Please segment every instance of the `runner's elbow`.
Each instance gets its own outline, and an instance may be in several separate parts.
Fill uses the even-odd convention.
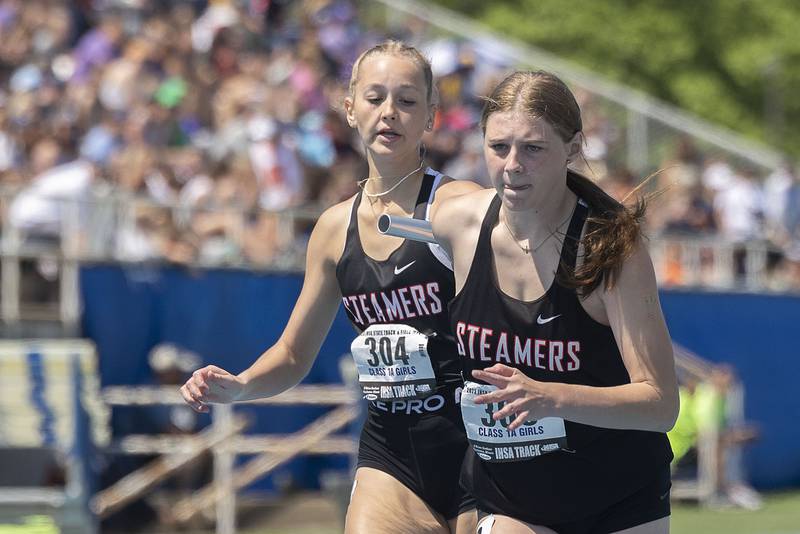
[[[654,420],[656,428],[653,430],[660,432],[668,432],[673,428],[677,419],[679,410],[679,402],[677,392],[674,394],[662,393],[657,402],[657,408]]]

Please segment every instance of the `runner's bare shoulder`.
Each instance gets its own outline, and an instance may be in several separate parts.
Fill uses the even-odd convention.
[[[482,190],[483,188],[478,184],[472,181],[466,180],[458,180],[446,175],[442,177],[442,181],[434,194],[434,202],[441,201],[454,197]]]
[[[309,245],[309,252],[319,253],[326,259],[336,262],[340,259],[345,243],[347,228],[349,223],[354,200],[353,196],[326,209],[319,217],[312,233]]]
[[[469,230],[480,225],[488,205],[495,193],[492,189],[479,189],[464,194],[453,196],[442,201],[435,212],[432,221],[433,230],[437,237],[441,236],[449,240],[454,236]]]

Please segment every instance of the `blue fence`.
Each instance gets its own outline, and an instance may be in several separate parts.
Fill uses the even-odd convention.
[[[165,267],[102,265],[82,268],[80,281],[84,308],[82,322],[83,334],[95,342],[98,349],[102,385],[152,384],[155,380],[146,356],[154,346],[163,342],[173,343],[201,355],[204,364],[217,364],[236,374],[247,367],[266,348],[276,341],[287,321],[303,280],[297,275],[263,275],[231,270],[189,270]],[[243,407],[238,408],[254,421],[248,430],[255,433],[284,433],[298,430],[329,409],[320,407]],[[337,318],[315,364],[306,379],[306,383],[341,382],[337,363],[341,355],[348,352],[353,330],[342,313]],[[275,480],[291,478],[291,482],[305,487],[316,487],[319,472],[324,469],[343,469],[348,465],[345,458],[308,457],[294,460],[255,487],[270,490]],[[112,415],[112,428],[115,435],[162,432],[169,416],[165,407],[130,408],[116,407]],[[106,482],[111,482],[140,463],[140,458],[116,458],[110,467]],[[201,416],[200,427],[210,422],[208,416]]]
[[[84,335],[95,341],[99,350],[102,385],[152,383],[153,377],[147,362],[148,351],[159,342],[173,342],[201,355],[205,362],[219,364],[236,373],[244,368],[280,335],[303,282],[299,275],[260,274],[228,270],[188,270],[166,267],[124,267],[116,266],[85,266],[81,273]],[[751,480],[761,488],[800,486],[800,397],[794,393],[800,370],[795,330],[800,329],[800,297],[664,291],[660,296],[671,334],[676,341],[710,360],[731,363],[742,377],[746,391],[746,417],[761,426],[761,440],[747,450],[745,456]],[[338,359],[348,351],[354,331],[340,312],[306,383],[339,382]],[[325,410],[310,408],[273,408],[259,412],[253,432],[286,432],[298,429]],[[304,485],[314,485],[320,468],[345,466],[342,460],[317,459],[297,460],[288,466],[295,480]],[[132,410],[114,410],[113,427],[117,434],[157,431]]]
[[[798,345],[800,329],[800,296],[789,296],[666,291],[661,294],[662,305],[672,338],[698,354],[714,362],[727,362],[734,366],[745,387],[745,417],[761,429],[761,438],[746,449],[745,458],[748,474],[755,485],[764,488],[800,486],[800,397],[797,393],[800,364]]]

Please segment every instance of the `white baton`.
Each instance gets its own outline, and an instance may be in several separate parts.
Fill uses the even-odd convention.
[[[428,221],[404,217],[393,217],[388,214],[382,214],[378,220],[378,230],[381,234],[404,238],[429,243],[437,243],[434,237],[432,230],[431,225]]]

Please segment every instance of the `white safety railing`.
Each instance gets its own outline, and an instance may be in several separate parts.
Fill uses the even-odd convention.
[[[131,231],[132,218],[127,215],[138,206],[153,205],[152,201],[107,196],[103,198],[61,201],[60,222],[56,232],[42,233],[34,229],[24,230],[9,224],[3,225],[0,237],[0,317],[6,337],[20,337],[20,326],[31,321],[43,320],[58,323],[60,335],[74,336],[78,334],[80,313],[79,270],[81,265],[102,262],[132,264],[169,262],[166,258],[157,256],[136,260],[120,245],[120,236]],[[762,240],[730,244],[717,236],[676,236],[660,235],[648,240],[659,282],[662,287],[688,287],[722,291],[757,292],[787,290],[775,279],[772,266],[782,251]],[[270,238],[275,241],[274,254],[269,263],[253,261],[238,244],[235,232],[219,238],[218,243],[228,240],[232,252],[218,258],[198,257],[188,264],[194,268],[229,268],[259,271],[300,272],[304,269],[307,230],[298,231],[299,226],[310,229],[320,209],[286,210],[272,214],[280,221]],[[31,287],[52,287],[52,295],[44,302],[26,300]],[[182,218],[191,217],[193,212],[185,208],[158,206],[168,212],[180,212]],[[226,213],[243,224],[247,214],[230,208]],[[39,278],[30,281],[30,273],[38,270],[45,270],[50,280]],[[14,199],[7,194],[0,197],[0,210]],[[94,214],[103,212],[104,224],[97,224]],[[27,272],[28,284],[24,284]]]
[[[172,524],[184,524],[198,515],[205,514],[216,518],[216,534],[234,534],[236,530],[236,498],[237,492],[299,455],[338,454],[354,455],[358,447],[353,437],[332,435],[357,419],[362,401],[354,388],[333,384],[317,386],[300,385],[276,397],[251,401],[245,404],[281,406],[314,405],[335,407],[298,431],[287,435],[241,435],[248,423],[236,414],[235,405],[212,405],[212,425],[199,434],[177,437],[173,435],[129,435],[112,442],[110,452],[129,454],[158,454],[163,455],[95,495],[91,501],[91,509],[100,519],[125,506],[157,484],[178,472],[203,453],[211,450],[214,460],[214,478],[212,483],[188,496],[172,503],[165,519]],[[105,388],[103,398],[109,406],[185,405],[176,387],[117,387]],[[236,456],[257,455],[240,467],[235,467]]]
[[[780,257],[781,251],[773,245],[765,241],[729,242],[714,236],[682,237],[673,237],[663,236],[649,241],[651,254],[660,286],[668,288],[682,287],[743,292],[762,292],[782,289],[779,284],[773,282],[770,261],[771,256]]]
[[[230,232],[217,238],[217,242],[231,251],[218,257],[204,257],[200,254],[188,264],[196,268],[229,268],[279,272],[297,272],[304,268],[306,231],[297,228],[311,226],[320,213],[319,209],[291,209],[278,212],[262,212],[275,219],[274,232],[264,238],[272,241],[273,252],[267,263],[247,255],[236,227],[244,227],[248,216],[244,210],[233,207],[223,210],[192,210],[179,206],[164,206],[149,200],[105,193],[101,195],[89,194],[85,198],[52,200],[58,222],[43,229],[35,226],[21,227],[6,222],[0,229],[0,317],[6,337],[17,337],[26,335],[21,328],[26,322],[47,321],[59,323],[57,334],[71,336],[78,334],[80,314],[79,265],[106,262],[124,264],[164,263],[169,261],[162,255],[153,252],[143,256],[134,249],[126,249],[123,243],[124,236],[136,235],[137,239],[157,241],[168,228],[139,228],[134,212],[141,208],[162,210],[171,218],[186,219],[198,214],[214,213],[228,215],[234,223]],[[4,219],[18,192],[0,192],[0,216]],[[35,289],[36,298],[25,296]],[[41,289],[51,287],[49,293]]]

